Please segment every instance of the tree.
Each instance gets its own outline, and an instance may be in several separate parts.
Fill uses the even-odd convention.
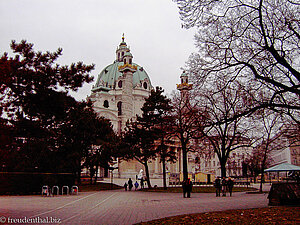
[[[163,95],[164,90],[160,87],[156,87],[156,89],[152,90],[150,96],[146,100],[144,104],[142,109],[144,113],[142,118],[141,118],[144,122],[149,123],[156,128],[158,138],[155,142],[158,144],[157,149],[158,154],[160,157],[163,169],[163,186],[165,190],[167,188],[166,179],[166,161],[174,162],[176,158],[175,151],[167,146],[171,141],[172,135],[172,127],[174,119],[171,115],[172,108],[170,99]]]
[[[54,63],[62,53],[62,48],[53,53],[48,52],[44,53],[40,52],[35,52],[32,44],[22,41],[19,43],[12,41],[11,45],[12,50],[16,54],[14,58],[8,58],[8,54],[4,53],[0,60],[1,88],[1,108],[9,115],[12,120],[16,120],[21,116],[26,119],[39,120],[45,123],[50,123],[54,120],[52,118],[58,119],[62,115],[61,110],[66,104],[58,99],[69,90],[75,91],[82,86],[84,82],[91,82],[92,78],[89,73],[95,65],[87,66],[81,62],[71,64],[71,66],[61,66]]]
[[[108,120],[102,117],[98,117],[91,107],[89,103],[82,102],[75,105],[71,108],[70,108],[64,123],[60,124],[58,131],[59,134],[57,143],[59,145],[57,150],[58,154],[62,155],[65,162],[62,166],[70,172],[74,173],[80,183],[80,177],[82,168],[85,166],[90,169],[92,178],[100,165],[107,169],[108,167],[108,163],[112,160],[113,152],[113,140],[115,135],[112,126]],[[100,148],[93,149],[93,146],[97,146]]]
[[[178,5],[184,28],[197,27],[198,32],[195,38],[199,53],[191,55],[188,64],[190,72],[195,78],[196,86],[201,86],[212,77],[217,77],[225,73],[230,75],[232,79],[238,79],[242,82],[250,86],[249,93],[251,100],[246,105],[247,107],[230,119],[252,113],[263,108],[267,108],[272,110],[283,111],[299,123],[299,111],[300,107],[299,102],[300,88],[299,57],[300,53],[299,42],[300,37],[299,30],[300,26],[299,21],[300,4],[295,1],[289,0],[259,0],[255,1],[241,0],[232,0],[228,1],[216,0],[205,0],[201,1],[195,0],[174,0]]]
[[[219,160],[221,169],[221,176],[226,178],[226,166],[231,153],[237,149],[242,148],[249,148],[254,140],[252,138],[254,126],[252,125],[251,118],[238,117],[233,120],[229,120],[244,109],[244,91],[240,84],[235,81],[231,81],[226,75],[221,79],[215,78],[213,88],[209,86],[204,87],[204,85],[201,90],[196,90],[196,94],[198,97],[199,105],[201,105],[202,109],[208,116],[205,117],[205,128],[201,123],[199,126],[203,139],[203,141],[208,143],[216,154]]]
[[[94,185],[97,181],[99,167],[104,168],[108,172],[109,166],[113,159],[116,155],[117,148],[118,138],[114,132],[111,123],[106,119],[102,117],[98,117],[96,116],[94,121],[91,123],[95,123],[94,128],[96,128],[90,131],[95,135],[91,145],[84,156],[84,166],[88,168],[90,172],[91,184],[94,177]]]
[[[81,62],[67,66],[61,66],[54,63],[62,53],[62,48],[53,53],[48,52],[44,53],[40,52],[35,52],[32,44],[22,41],[19,44],[12,40],[11,47],[15,56],[9,58],[7,53],[1,56],[0,61],[0,93],[1,103],[0,105],[1,117],[5,125],[10,125],[11,134],[14,141],[5,152],[16,160],[10,164],[10,170],[37,171],[49,171],[58,170],[60,163],[56,158],[62,157],[58,155],[57,147],[62,145],[57,141],[60,140],[57,134],[60,127],[64,124],[69,123],[66,119],[70,111],[77,106],[75,99],[67,95],[69,90],[75,91],[82,86],[84,82],[89,82],[93,80],[88,74],[94,67],[93,65],[87,66]]]
[[[190,100],[190,96],[186,93],[187,94],[175,95],[174,94],[172,104],[173,102],[173,116],[175,121],[173,127],[172,125],[174,136],[180,140],[182,154],[183,172],[183,178],[185,181],[188,177],[188,164],[187,155],[189,151],[195,151],[195,147],[191,141],[195,139],[198,139],[202,137],[201,130],[204,126],[205,119],[207,115],[206,113],[200,110],[197,104],[193,104]]]
[[[148,163],[150,159],[155,159],[157,154],[156,148],[154,142],[158,137],[156,132],[154,128],[145,123],[141,123],[138,119],[138,121],[127,123],[126,130],[122,135],[122,141],[119,147],[121,153],[120,154],[121,158],[126,159],[124,160],[134,159],[141,163],[145,167],[146,179],[148,187],[151,188],[150,176],[149,171]]]
[[[142,108],[142,116],[137,116],[137,120],[127,124],[127,130],[124,135],[123,141],[127,144],[126,157],[135,159],[144,165],[148,183],[148,186],[151,187],[149,176],[148,161],[157,157],[158,153],[160,155],[163,166],[163,180],[164,188],[166,188],[166,168],[165,161],[173,161],[175,157],[175,152],[168,148],[166,144],[169,142],[170,131],[167,129],[170,128],[172,118],[170,114],[172,108],[170,102],[172,101],[162,94],[165,91],[160,87],[156,87],[156,89],[151,91],[151,93],[145,102]]]
[[[260,127],[260,144],[256,148],[254,152],[254,159],[256,159],[259,164],[257,165],[259,169],[261,176],[260,188],[260,192],[262,192],[262,184],[264,181],[264,171],[267,167],[271,160],[270,155],[272,151],[280,150],[284,148],[285,144],[279,140],[283,134],[281,130],[284,124],[282,120],[282,115],[277,113],[271,112],[265,109],[258,112],[260,119],[260,125],[257,124],[257,127]]]

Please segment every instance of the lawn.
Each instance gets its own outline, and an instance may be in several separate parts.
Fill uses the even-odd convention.
[[[100,182],[96,184],[92,184],[86,183],[78,185],[79,191],[80,192],[99,191],[110,190],[115,189],[119,189],[123,187],[113,184],[112,185],[109,183]]]
[[[139,223],[139,225],[162,224],[198,224],[208,225],[213,224],[220,224],[229,225],[233,224],[244,225],[272,224],[300,224],[300,215],[299,213],[300,207],[295,207],[281,206],[279,207],[272,207],[251,209],[231,210],[216,212],[212,212],[196,214],[185,215],[170,217],[165,218],[142,223]]]

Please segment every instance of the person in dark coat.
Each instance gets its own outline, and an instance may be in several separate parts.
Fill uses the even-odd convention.
[[[141,179],[140,184],[142,190],[144,187],[144,180],[142,176]]]
[[[214,184],[216,191],[216,197],[220,197],[221,190],[222,186],[221,185],[221,181],[220,177],[217,177],[215,180]]]
[[[187,179],[182,182],[183,194],[184,199],[187,195],[187,198],[190,198],[191,193],[192,189],[192,185],[193,185],[191,181],[190,182],[190,178]]]
[[[190,198],[192,190],[193,183],[192,182],[189,177],[187,180],[186,186],[187,188],[187,198]]]
[[[127,186],[128,186],[126,182],[125,181],[124,188],[126,192],[127,190]]]
[[[232,191],[234,184],[233,180],[229,177],[227,183],[228,190],[230,194],[231,197],[232,195]]]
[[[224,176],[221,183],[222,187],[222,196],[226,196],[227,182],[225,177]]]
[[[136,181],[134,185],[135,186],[135,190],[137,190],[139,185],[137,181]]]
[[[132,178],[129,178],[128,183],[129,190],[130,192],[133,186],[133,183],[131,179]]]
[[[186,180],[183,180],[182,185],[183,193],[183,197],[186,198],[187,189],[186,184]]]

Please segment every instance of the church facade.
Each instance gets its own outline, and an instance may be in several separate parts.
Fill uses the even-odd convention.
[[[150,94],[153,88],[149,76],[143,67],[135,63],[129,48],[124,40],[124,35],[121,42],[116,50],[116,57],[112,64],[105,67],[99,74],[95,85],[92,87],[91,94],[88,98],[93,103],[93,108],[97,114],[110,120],[116,133],[121,133],[124,129],[128,120],[135,119],[137,115],[141,115],[142,113],[141,109],[146,99]],[[116,177],[134,177],[143,167],[141,164],[134,160],[128,162],[124,161],[121,162],[117,159],[114,163],[113,167],[119,168],[113,171]],[[150,170],[154,172],[152,168],[154,166],[150,166]]]

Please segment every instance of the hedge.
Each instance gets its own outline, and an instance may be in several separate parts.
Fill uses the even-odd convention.
[[[74,185],[75,181],[74,175],[70,173],[38,173],[16,172],[0,172],[0,195],[14,195],[18,194],[22,195],[31,194],[41,194],[42,186],[47,185],[51,188],[54,186],[59,186],[60,190],[62,186],[69,186],[70,189]]]

